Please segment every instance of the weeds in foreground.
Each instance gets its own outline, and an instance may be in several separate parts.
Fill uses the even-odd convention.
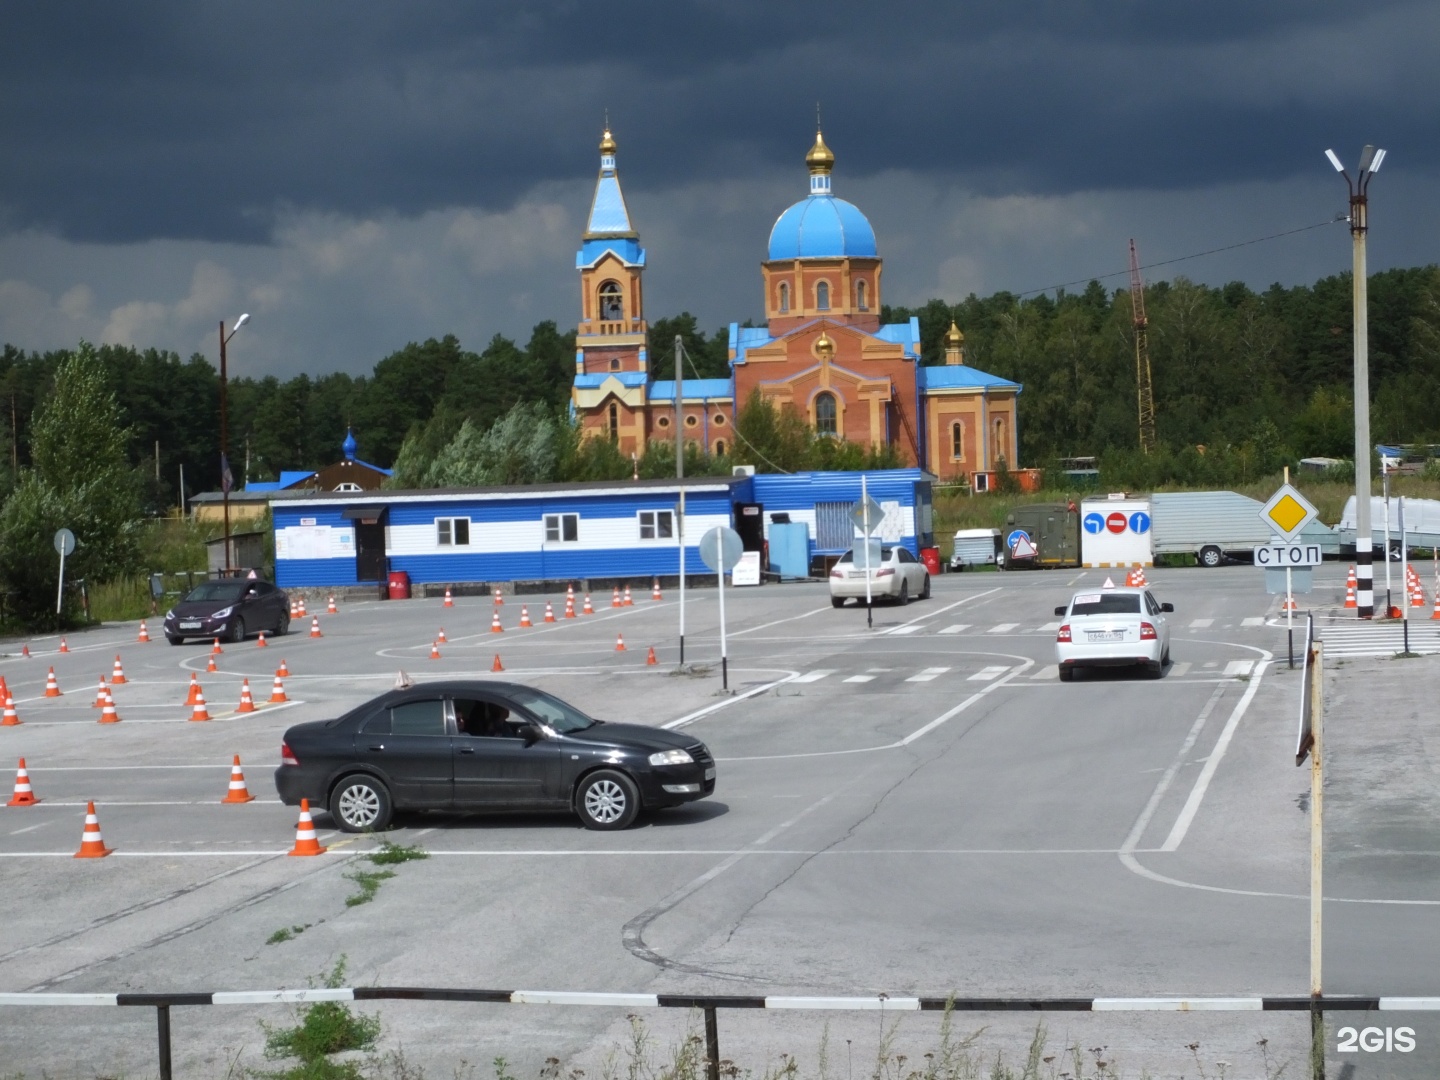
[[[395,877],[395,873],[389,870],[373,871],[356,870],[342,876],[358,885],[360,891],[346,898],[346,907],[355,907],[372,901],[383,881]]]
[[[306,923],[276,930],[267,940],[265,944],[279,944],[292,939],[310,928],[314,924]]]
[[[299,1006],[296,1011],[297,1024],[287,1027],[274,1027],[262,1021],[261,1027],[265,1034],[264,1056],[270,1060],[298,1058],[297,1064],[277,1072],[255,1071],[251,1074],[260,1080],[362,1080],[367,1074],[361,1063],[353,1059],[334,1061],[330,1056],[347,1051],[372,1050],[381,1032],[381,1022],[378,1016],[357,1016],[342,1002],[322,1001]],[[342,955],[322,981],[325,988],[334,989],[344,986],[346,958]]]
[[[430,857],[428,852],[417,846],[406,846],[394,844],[388,840],[382,840],[380,848],[370,853],[365,857],[374,865],[393,865],[411,861],[424,860]]]

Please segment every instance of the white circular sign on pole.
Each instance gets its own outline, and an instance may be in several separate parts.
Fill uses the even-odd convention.
[[[57,553],[66,556],[74,552],[76,544],[75,536],[69,528],[60,528],[54,536],[54,546]]]
[[[717,572],[733,569],[741,559],[743,552],[743,543],[739,534],[734,530],[725,526],[715,526],[702,536],[699,545],[700,557],[707,567]]]

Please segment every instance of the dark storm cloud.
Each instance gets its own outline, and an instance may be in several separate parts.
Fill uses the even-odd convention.
[[[1081,3],[758,3],[325,3],[9,5],[0,44],[0,226],[48,230],[74,239],[118,242],[160,237],[265,242],[284,207],[372,216],[462,206],[503,209],[536,183],[590,174],[601,111],[608,106],[620,138],[628,188],[639,193],[705,177],[765,175],[803,154],[815,99],[823,99],[827,137],[840,156],[842,180],[896,168],[953,176],[979,191],[1057,193],[1112,188],[1161,190],[1284,176],[1325,166],[1318,153],[1331,143],[1351,158],[1364,138],[1396,148],[1396,165],[1433,167],[1440,144],[1433,57],[1440,40],[1440,9],[1421,3]]]

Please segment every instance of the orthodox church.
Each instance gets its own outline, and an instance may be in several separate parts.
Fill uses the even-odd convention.
[[[979,488],[975,475],[1017,465],[1016,406],[1021,386],[965,364],[962,333],[952,324],[946,338],[945,365],[922,366],[918,319],[887,325],[880,324],[882,263],[873,228],[858,207],[832,194],[833,156],[819,131],[805,159],[809,172],[809,194],[780,214],[770,233],[767,257],[761,264],[767,325],[729,328],[730,378],[682,380],[683,400],[677,403],[675,381],[650,379],[642,284],[646,258],[619,184],[615,140],[607,128],[600,143],[600,172],[576,265],[582,286],[572,405],[586,435],[611,438],[623,453],[643,453],[649,440],[674,440],[674,423],[683,423],[686,438],[721,456],[733,448],[735,414],[756,390],[778,406],[794,409],[819,434],[874,446],[891,445],[905,463],[922,467],[945,481],[963,478]]]

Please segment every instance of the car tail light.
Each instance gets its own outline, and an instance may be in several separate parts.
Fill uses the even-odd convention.
[[[1140,640],[1157,640],[1157,634],[1154,626],[1147,622],[1142,622],[1140,628]]]
[[[878,578],[893,576],[895,572],[893,568],[882,568],[877,571],[875,575]]]
[[[830,577],[843,579],[846,572],[837,567],[831,570]]]
[[[292,749],[286,743],[282,741],[281,752],[281,759],[282,765],[293,765],[298,766],[299,762]]]
[[[1067,643],[1072,641],[1072,636],[1070,624],[1064,624],[1059,629],[1056,637],[1057,642],[1063,642]]]

